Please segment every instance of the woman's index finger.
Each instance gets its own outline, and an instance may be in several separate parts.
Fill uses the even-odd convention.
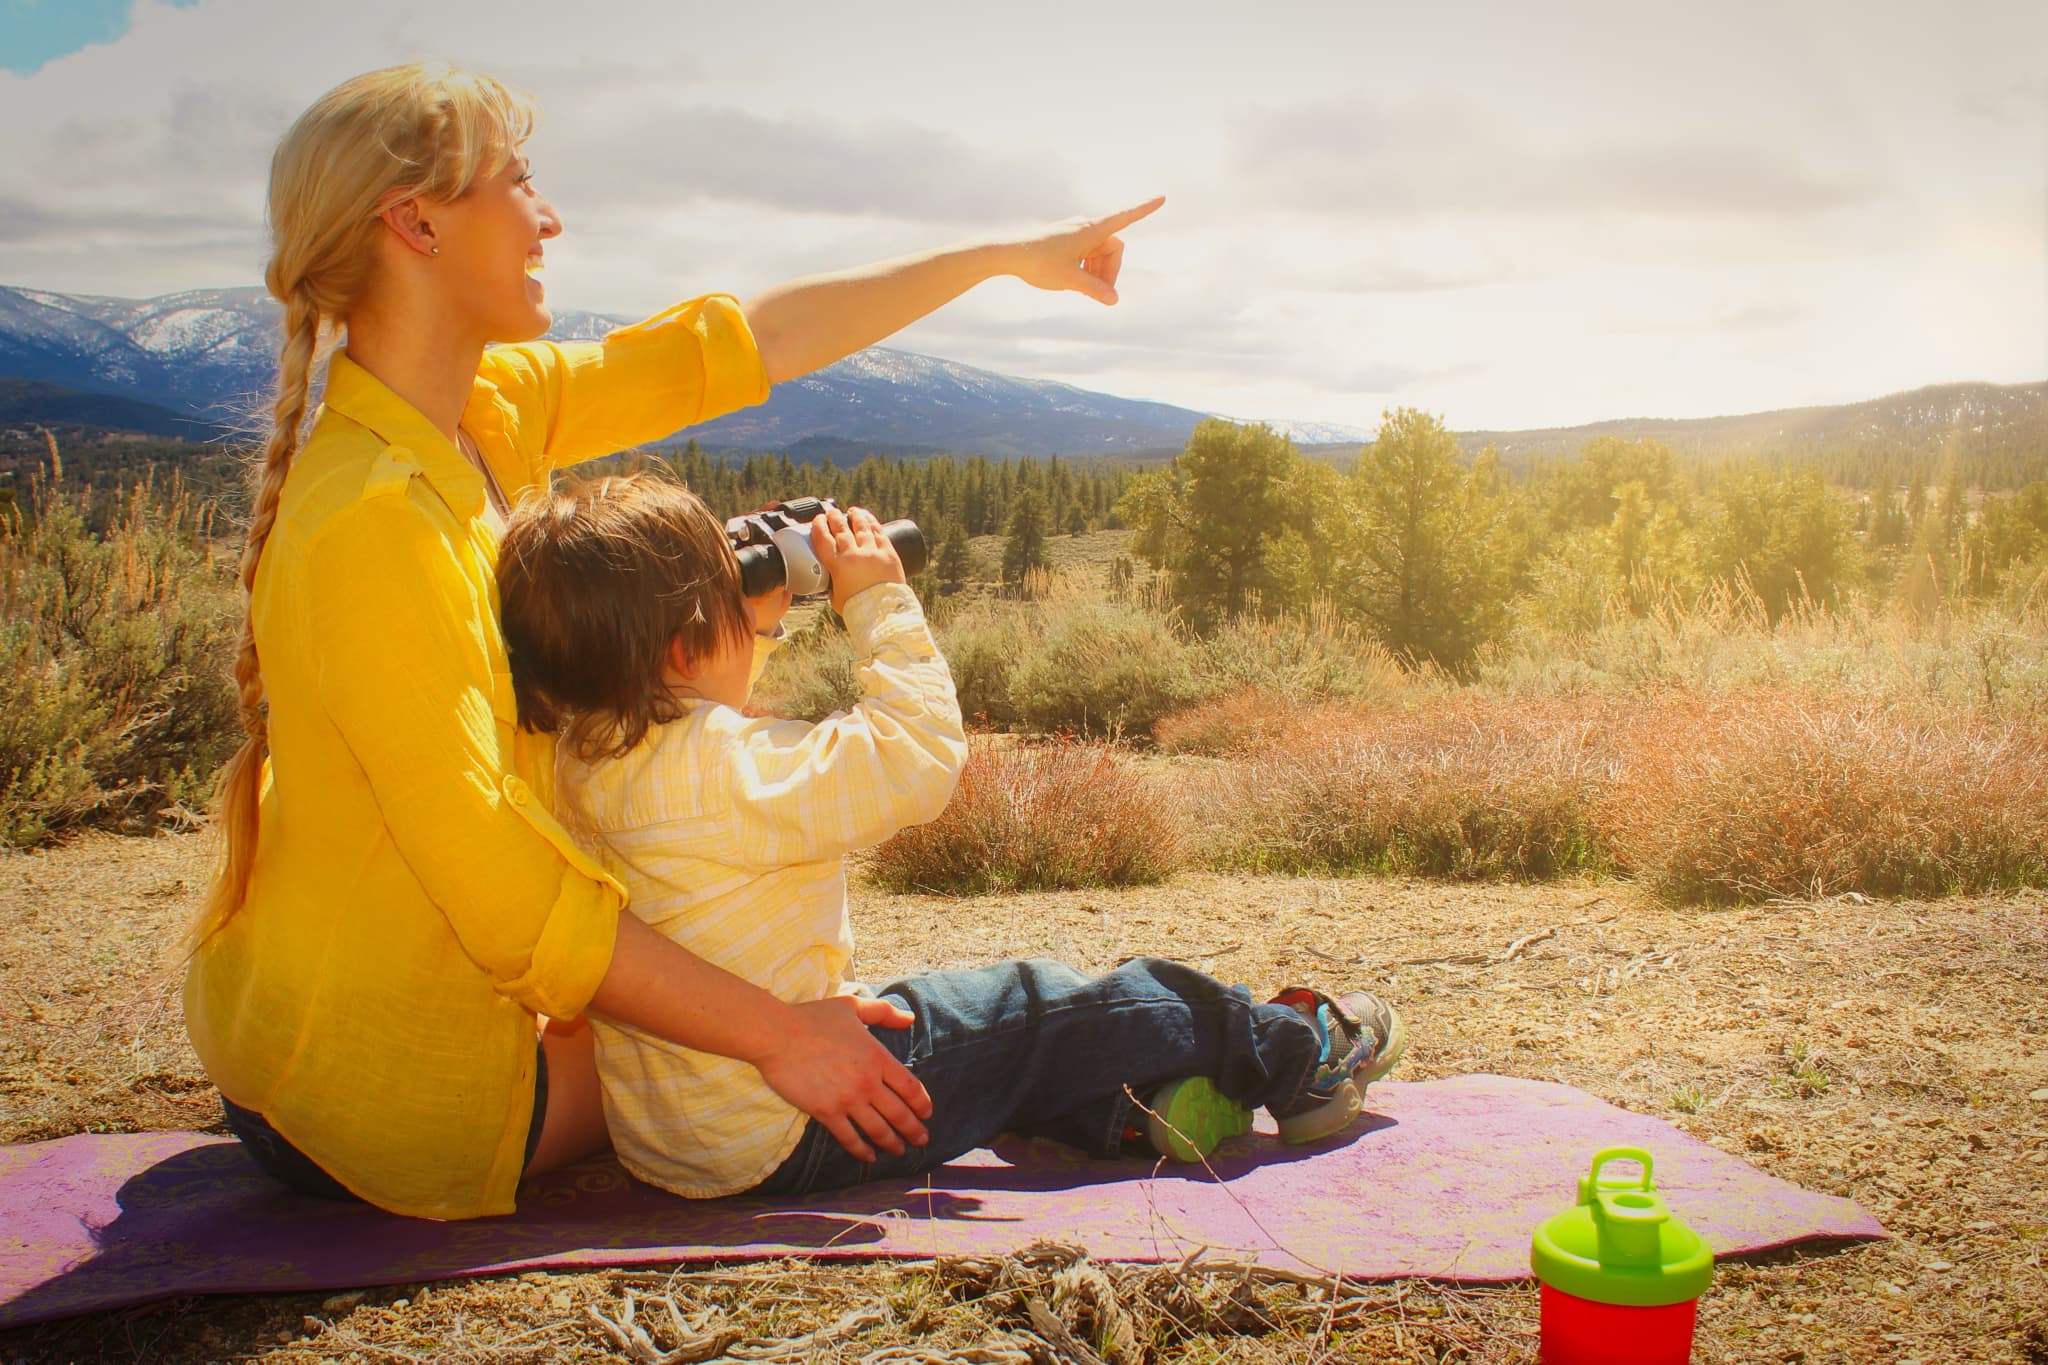
[[[1096,221],[1095,227],[1102,232],[1114,233],[1150,215],[1164,204],[1165,196],[1161,195],[1133,207]]]

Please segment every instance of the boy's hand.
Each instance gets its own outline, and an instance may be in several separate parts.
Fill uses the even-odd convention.
[[[785,584],[758,597],[744,599],[753,633],[757,635],[773,635],[792,605],[793,595]]]
[[[840,996],[794,1006],[799,1025],[775,1052],[755,1061],[766,1082],[786,1101],[821,1122],[856,1160],[869,1163],[876,1159],[875,1147],[900,1156],[907,1143],[924,1146],[929,1135],[921,1120],[933,1112],[930,1097],[916,1077],[867,1031],[871,1027],[908,1028],[914,1017],[888,1001],[865,997]]]
[[[812,547],[831,580],[830,598],[833,608],[843,616],[846,602],[866,588],[884,582],[907,583],[907,576],[894,546],[881,531],[881,522],[865,509],[857,507],[845,512],[832,507],[812,520],[810,530]]]

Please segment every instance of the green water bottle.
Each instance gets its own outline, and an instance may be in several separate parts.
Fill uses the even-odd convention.
[[[1705,1240],[1673,1216],[1653,1187],[1651,1154],[1630,1146],[1599,1150],[1588,1174],[1579,1178],[1576,1206],[1542,1223],[1533,1237],[1530,1264],[1540,1283],[1540,1360],[1543,1365],[1685,1365],[1690,1360],[1698,1299],[1712,1279],[1713,1255]],[[1602,1181],[1602,1166],[1616,1159],[1640,1163],[1640,1181]]]

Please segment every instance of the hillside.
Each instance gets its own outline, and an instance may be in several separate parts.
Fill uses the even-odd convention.
[[[114,431],[205,441],[219,433],[213,426],[162,407],[129,398],[73,390],[33,380],[0,377],[0,432],[25,428],[80,429],[93,432]]]
[[[1568,454],[1599,437],[1658,440],[1682,454],[1712,453],[1738,447],[1760,449],[1849,445],[1880,440],[1916,439],[1930,446],[1962,437],[2005,431],[2040,431],[2048,426],[2048,381],[2022,384],[1959,383],[1929,386],[1847,405],[1817,406],[1691,419],[1622,418],[1560,428],[1462,431],[1457,435],[1468,452],[1492,446],[1510,463],[1537,455]],[[1357,443],[1322,443],[1301,446],[1307,453],[1358,452]]]

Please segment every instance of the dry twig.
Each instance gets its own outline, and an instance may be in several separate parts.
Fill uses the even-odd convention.
[[[1502,963],[1512,962],[1520,953],[1533,944],[1554,938],[1557,933],[1557,927],[1553,926],[1542,931],[1525,935],[1512,941],[1498,961]]]

